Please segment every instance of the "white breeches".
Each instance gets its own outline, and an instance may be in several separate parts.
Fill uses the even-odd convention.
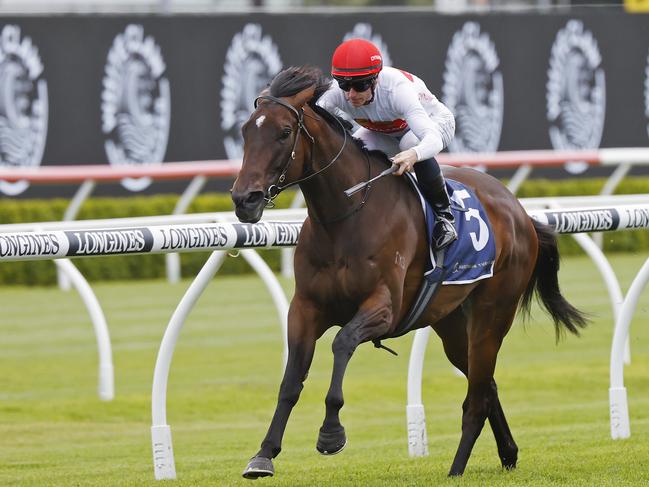
[[[380,150],[390,157],[394,156],[399,152],[415,147],[421,142],[411,130],[400,137],[389,134],[374,131],[361,127],[353,135],[357,138],[362,139],[368,150]],[[435,116],[430,118],[436,123],[437,131],[431,134],[433,148],[436,155],[448,146],[454,135],[455,129],[455,120],[449,111],[450,116]]]

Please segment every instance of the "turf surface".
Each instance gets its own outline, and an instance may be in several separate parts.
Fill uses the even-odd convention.
[[[111,331],[116,377],[116,400],[101,403],[96,396],[97,357],[94,333],[80,297],[51,288],[0,287],[0,485],[34,486],[251,485],[239,476],[264,435],[274,408],[279,381],[282,348],[276,314],[270,298],[258,277],[216,277],[192,312],[181,335],[172,365],[167,400],[168,420],[172,430],[178,480],[167,484],[153,480],[150,434],[150,392],[155,357],[166,324],[190,281],[173,286],[161,281],[93,285],[104,311]],[[405,422],[406,373],[412,335],[387,343],[399,352],[398,358],[367,345],[359,347],[345,378],[345,406],[340,414],[348,436],[348,447],[336,457],[321,457],[315,450],[316,434],[324,416],[324,400],[331,371],[333,329],[320,342],[303,394],[290,419],[281,454],[275,461],[276,477],[256,481],[256,485],[293,486],[342,485],[354,486],[507,485],[551,486],[649,485],[649,299],[644,292],[631,328],[632,363],[624,372],[629,396],[632,437],[624,441],[609,439],[608,387],[612,322],[611,307],[601,278],[587,257],[564,259],[560,278],[565,295],[576,305],[593,315],[593,322],[580,339],[569,337],[556,346],[550,319],[536,308],[528,324],[517,323],[504,342],[496,374],[503,406],[519,448],[519,469],[508,473],[500,469],[492,433],[487,426],[478,441],[463,479],[447,479],[446,475],[459,440],[461,406],[467,381],[454,375],[435,336],[429,345],[425,363],[424,390],[430,457],[408,458]],[[644,260],[644,256],[612,256],[611,260],[625,291]],[[283,281],[289,293],[293,284]]]

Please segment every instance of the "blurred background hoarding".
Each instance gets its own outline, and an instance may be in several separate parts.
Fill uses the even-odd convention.
[[[239,10],[228,10],[235,2],[220,1],[136,0],[123,7],[119,2],[63,0],[43,2],[0,0],[0,139],[0,165],[7,167],[72,164],[142,164],[241,157],[240,125],[249,117],[255,96],[279,70],[290,65],[315,64],[327,72],[332,51],[345,37],[364,37],[376,42],[391,65],[416,73],[455,114],[458,128],[450,152],[540,149],[590,149],[600,147],[649,146],[649,16],[628,13],[622,7],[570,8],[569,2],[427,2],[410,2],[410,6],[385,7],[385,2],[346,2],[374,8],[334,9],[321,7],[335,2],[272,0],[239,4]],[[40,197],[45,189],[31,186],[23,191],[2,191],[20,197]],[[111,192],[143,190],[136,187],[111,188]],[[147,191],[159,192],[165,183],[154,183]],[[439,13],[454,3],[457,14]],[[576,174],[586,169],[575,164],[567,169]],[[18,7],[31,15],[7,14]],[[42,11],[45,7],[62,12],[54,16]]]

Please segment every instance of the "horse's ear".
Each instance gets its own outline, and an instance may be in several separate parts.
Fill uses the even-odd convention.
[[[316,89],[316,85],[312,85],[291,97],[289,99],[289,103],[293,106],[298,109],[302,108],[305,104],[313,98]]]
[[[254,108],[258,108],[256,107],[261,103],[268,101],[266,100],[261,100],[260,97],[270,95],[270,88],[266,87],[258,94],[256,99],[255,100],[254,104]]]

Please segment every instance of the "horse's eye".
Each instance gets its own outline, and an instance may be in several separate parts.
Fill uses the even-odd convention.
[[[281,133],[279,138],[281,139],[279,140],[284,140],[288,138],[291,135],[292,131],[290,128],[284,128]]]

